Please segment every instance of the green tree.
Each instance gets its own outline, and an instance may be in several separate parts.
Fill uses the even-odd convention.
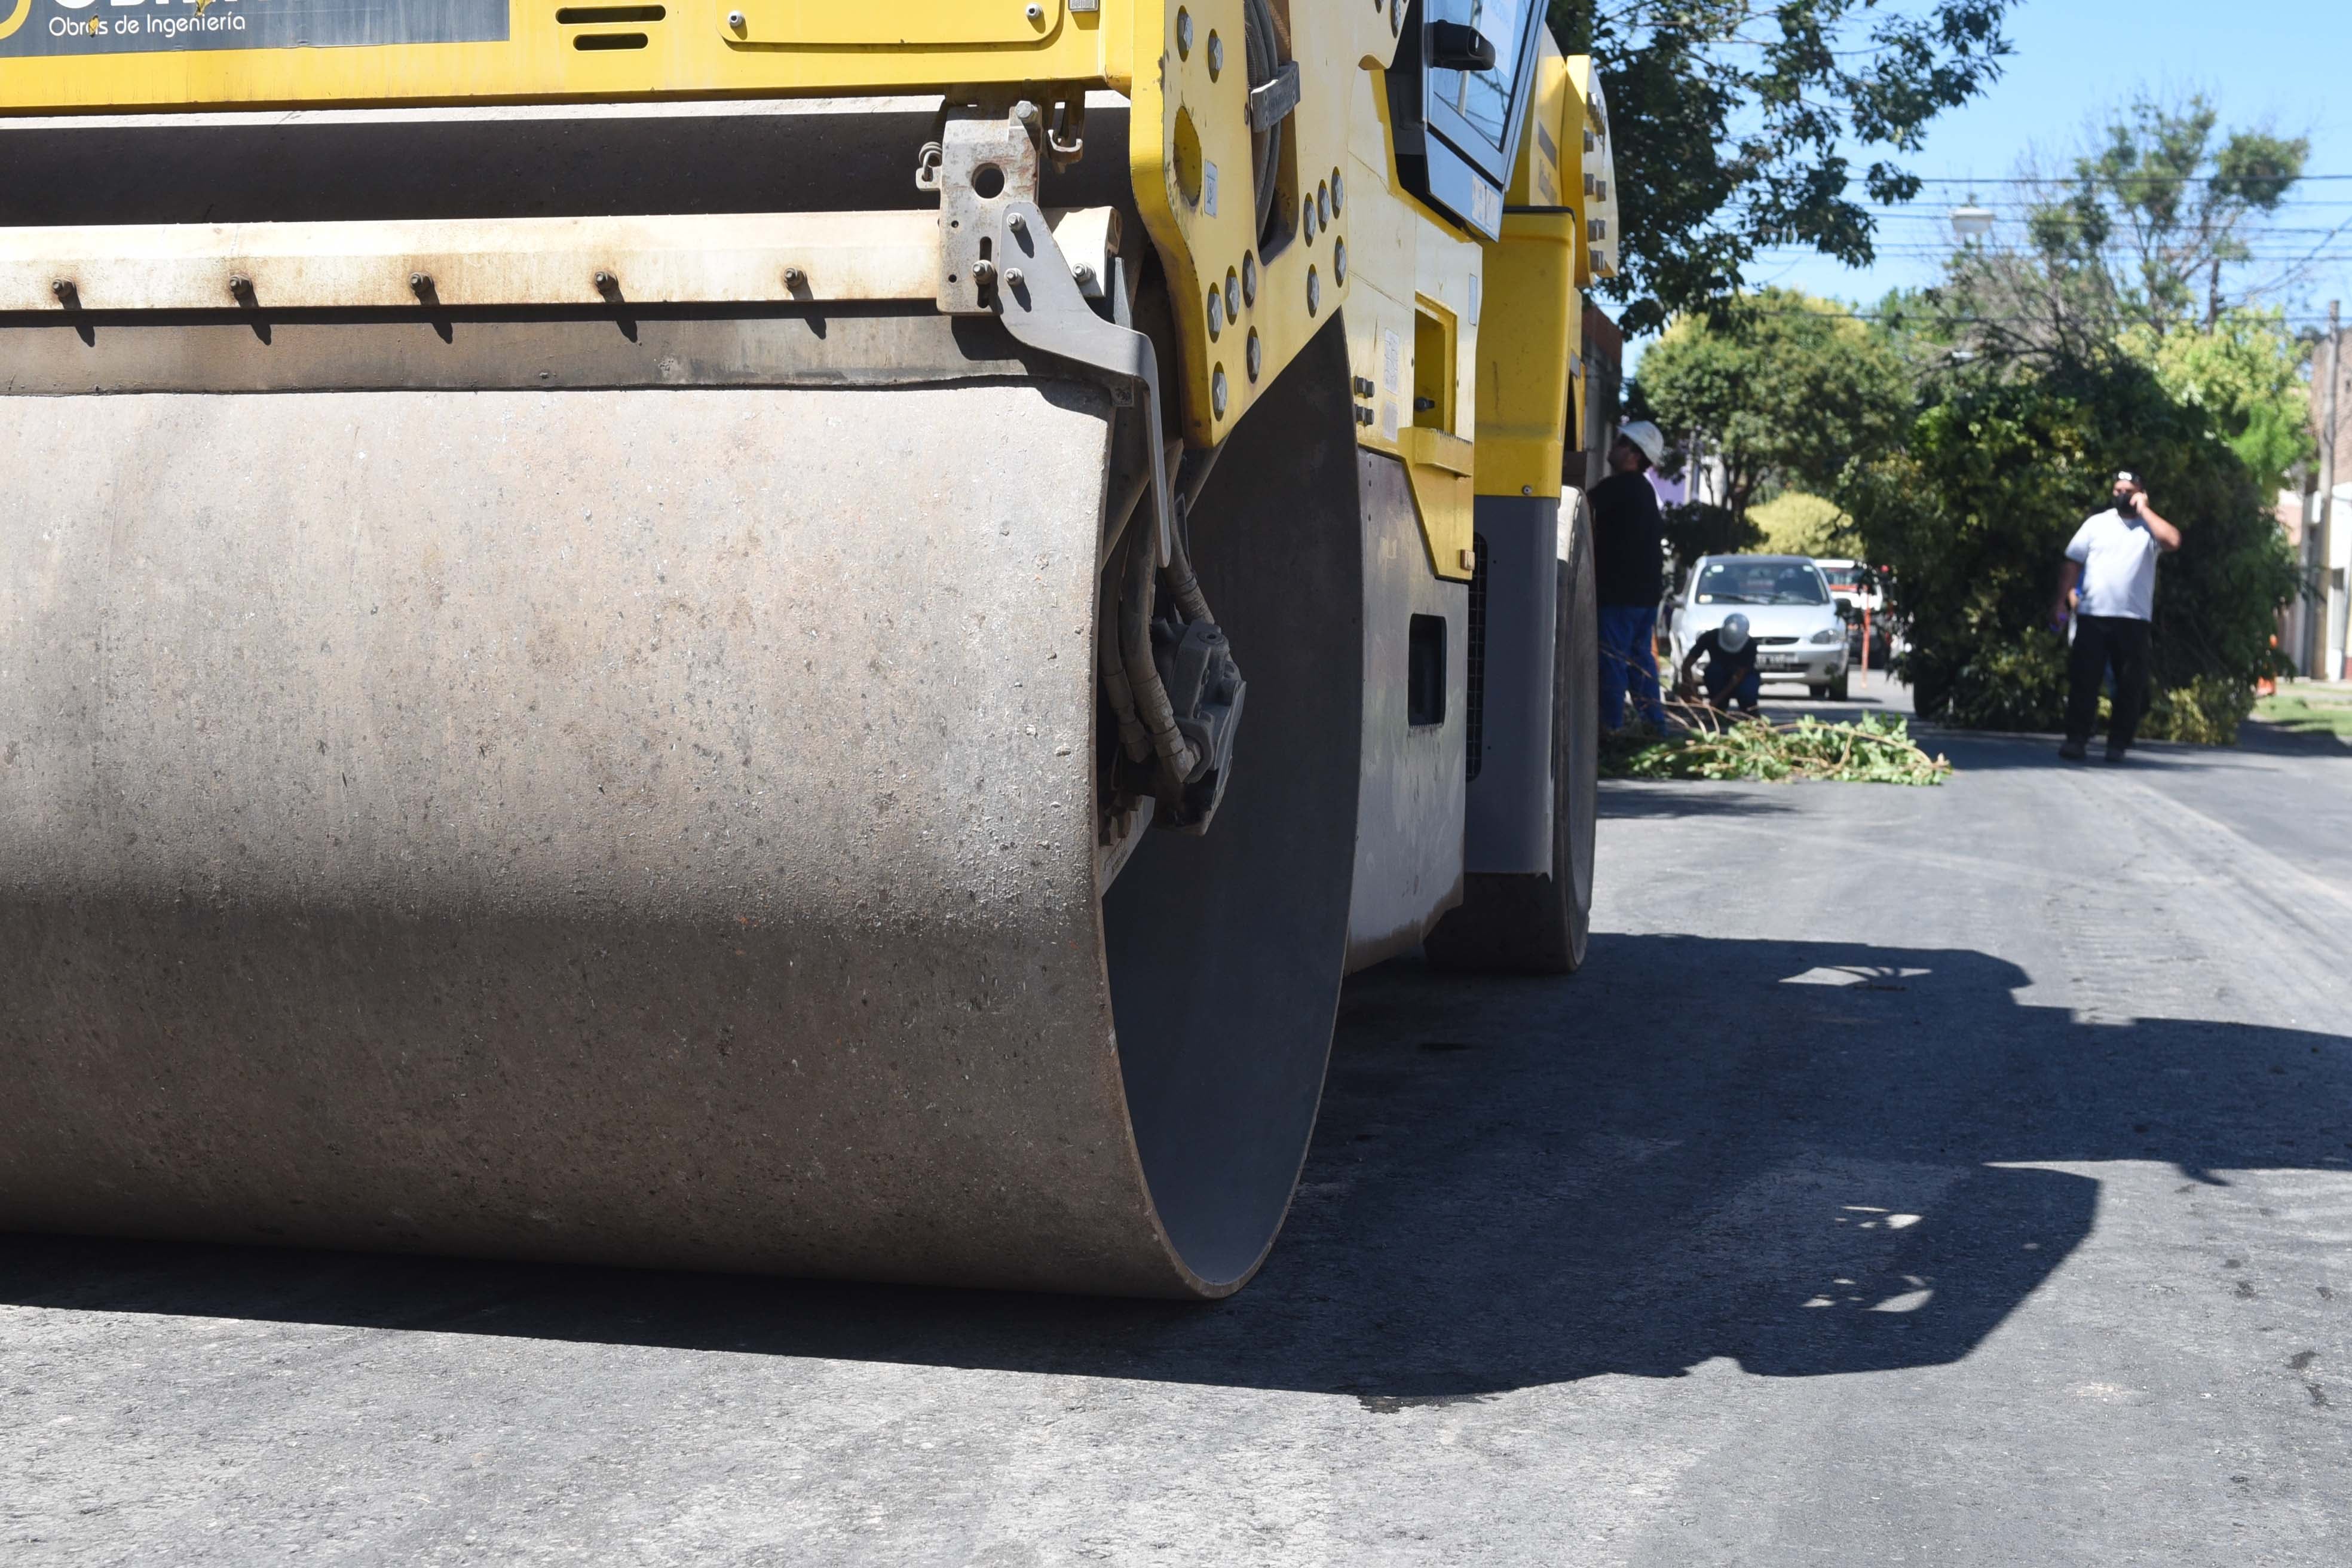
[[[1766,552],[1827,557],[1854,556],[1863,548],[1850,518],[1828,499],[1801,490],[1785,489],[1779,495],[1750,509],[1749,519],[1762,534],[1761,546]]]
[[[2160,339],[2180,330],[2213,331],[2246,291],[2227,289],[2255,259],[2252,246],[2302,174],[2309,143],[2252,130],[2220,131],[2218,113],[2201,96],[2169,104],[2144,95],[2108,120],[2066,176],[2029,189],[2021,241],[1965,246],[1956,250],[1942,290],[1953,323],[1970,352],[1999,357],[2086,361],[2128,348],[2127,331]]]
[[[1873,260],[1874,221],[1858,194],[1880,204],[1911,199],[1921,183],[1895,160],[1918,151],[1925,129],[1940,112],[1971,100],[1996,78],[2011,47],[2000,26],[2011,0],[1549,0],[1549,21],[1564,50],[1595,55],[1611,111],[1624,267],[1602,291],[1624,305],[1621,319],[1631,333],[1656,330],[1671,317],[1737,293],[1759,248],[1800,243],[1858,267]],[[1858,148],[1873,160],[1858,170],[1848,154]]]
[[[2127,350],[2151,366],[2168,392],[2210,413],[2220,434],[2265,491],[2284,487],[2289,468],[2317,455],[2309,419],[2309,391],[2303,374],[2308,367],[2311,345],[2289,333],[2281,310],[2231,307],[2202,329],[2179,329],[2160,336],[2143,327],[2126,331],[2123,341]]]
[[[2064,694],[2064,642],[2046,624],[2063,550],[2084,515],[2103,506],[2116,468],[2140,472],[2159,511],[2183,528],[2184,547],[2158,566],[2150,734],[2209,740],[2232,736],[2258,678],[2273,669],[2274,614],[2294,585],[2294,565],[2267,505],[2285,469],[2307,452],[2302,347],[2286,335],[2282,316],[2233,304],[2222,286],[2252,253],[2249,243],[2300,175],[2305,146],[2260,132],[2221,132],[2217,114],[2200,99],[2166,107],[2144,95],[2108,121],[2066,176],[2031,197],[2021,241],[1959,247],[1938,289],[1888,300],[1876,314],[1924,372],[1917,414],[1899,453],[1851,469],[1836,495],[1868,542],[1873,560],[1895,569],[1897,605],[1910,623],[1904,668],[1921,712],[1967,725],[2045,729],[2058,722]]]
[[[1854,518],[1874,562],[1893,568],[1896,605],[1909,626],[1902,669],[1922,715],[1977,728],[2050,729],[2059,722],[2064,696],[2064,640],[2047,622],[2063,550],[2084,516],[2104,505],[2109,479],[2118,468],[2139,471],[2161,513],[2183,528],[2184,546],[2159,566],[2154,620],[2155,704],[2149,733],[2195,739],[2229,738],[2250,704],[2253,682],[2274,668],[2269,640],[2277,606],[2293,589],[2294,566],[2257,481],[2217,428],[2213,410],[2175,395],[2147,363],[2116,354],[2092,363],[1968,365],[1934,382],[1900,452],[1850,472],[1838,498]]]
[[[2244,235],[2255,218],[2274,213],[2302,172],[2310,147],[2307,139],[2286,140],[2261,131],[2237,131],[2217,140],[2218,113],[2200,95],[2171,106],[2144,96],[2106,127],[2104,145],[2076,161],[2071,199],[2051,208],[2042,222],[2081,224],[2081,237],[2120,260],[2126,301],[2158,334],[2192,317],[2201,293],[2209,329],[2221,313],[2222,268],[2252,259]]]
[[[1846,308],[1773,287],[1732,300],[1711,314],[1677,319],[1641,362],[1633,398],[1687,451],[1695,442],[1725,466],[1727,510],[1738,526],[1769,486],[1794,485],[1827,494],[1851,460],[1874,458],[1900,440],[1914,403],[1909,373],[1885,338],[1861,324]]]

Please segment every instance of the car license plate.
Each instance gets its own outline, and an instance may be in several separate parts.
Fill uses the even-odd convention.
[[[1796,655],[1764,653],[1759,656],[1759,668],[1768,669],[1785,669],[1796,668],[1799,663]]]

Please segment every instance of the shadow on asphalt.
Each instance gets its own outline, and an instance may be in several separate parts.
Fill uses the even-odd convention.
[[[2352,738],[2315,730],[2298,730],[2283,723],[2250,720],[2240,727],[2240,749],[2255,754],[2322,757],[2352,762]]]
[[[2090,1234],[2099,1184],[2034,1162],[2157,1161],[2175,1165],[2184,1198],[2245,1168],[2352,1169],[2352,1039],[2208,1021],[2077,1024],[2066,1011],[2018,1005],[2022,971],[1977,952],[1601,934],[1582,978],[1499,983],[1444,977],[1408,959],[1356,978],[1344,1001],[1328,1097],[1288,1230],[1259,1279],[1233,1301],[1211,1307],[78,1238],[11,1237],[0,1249],[0,1301],[26,1306],[226,1318],[1349,1394],[1383,1411],[1610,1373],[1666,1378],[1726,1355],[1754,1374],[1809,1376],[1950,1363],[1979,1345]],[[1706,978],[1711,1005],[1688,1002]]]
[[[1779,784],[1760,784],[1752,792],[1739,793],[1720,787],[1698,791],[1679,781],[1643,781],[1607,780],[1601,785],[1596,813],[1601,819],[1648,819],[1764,816],[1790,813],[1799,808],[1793,801],[1767,793],[1786,787]]]
[[[1953,730],[1914,723],[1913,738],[1927,752],[1944,754],[1959,773],[2061,768],[2095,774],[2112,772],[2200,772],[2234,766],[2250,748],[2210,747],[2168,742],[2136,742],[2119,769],[2104,762],[2104,742],[2096,737],[2090,742],[2086,761],[2068,762],[2056,755],[2061,736]]]
[[[2352,762],[2352,745],[2332,735],[2294,731],[2274,724],[2250,720],[2242,725],[2237,746],[2211,747],[2168,742],[2141,742],[2133,747],[2124,769],[2200,770],[2230,766],[2243,757],[2315,757]],[[1962,771],[2051,767],[2104,771],[2104,739],[2093,737],[2087,763],[2066,763],[2055,754],[2062,736],[1950,729],[1913,721],[1912,737],[1928,752],[1943,752]]]

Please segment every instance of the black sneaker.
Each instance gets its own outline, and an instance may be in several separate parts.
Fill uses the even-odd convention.
[[[2078,762],[2085,760],[2087,753],[2086,742],[2068,739],[2063,742],[2058,751],[2059,757],[2063,760]]]
[[[2126,759],[2127,748],[2110,744],[2105,751],[2105,762],[2109,764],[2121,764]]]

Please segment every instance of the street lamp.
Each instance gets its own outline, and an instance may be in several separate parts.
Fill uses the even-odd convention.
[[[1949,219],[1956,236],[1963,243],[1982,239],[1991,232],[1995,223],[1995,213],[1977,204],[1976,196],[1971,191],[1965,205],[1950,210]]]

